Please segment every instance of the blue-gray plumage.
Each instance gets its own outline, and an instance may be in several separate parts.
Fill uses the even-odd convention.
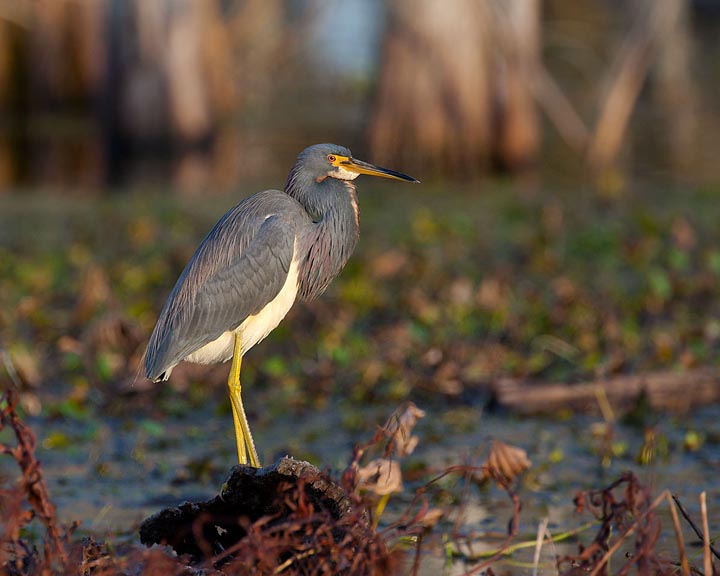
[[[264,338],[279,324],[296,299],[309,300],[320,295],[343,268],[356,246],[359,236],[359,216],[356,189],[352,181],[361,173],[414,182],[409,176],[353,159],[347,148],[331,144],[318,144],[305,149],[298,157],[290,173],[284,191],[268,190],[248,197],[226,213],[204,239],[180,276],[161,313],[148,345],[145,364],[146,376],[153,381],[165,380],[180,361],[215,363],[234,359],[228,379],[240,462],[246,463],[246,448],[254,467],[259,464],[241,402],[239,374],[242,355]]]

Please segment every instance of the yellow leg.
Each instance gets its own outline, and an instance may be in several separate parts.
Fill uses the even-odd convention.
[[[240,334],[235,334],[233,357],[228,382],[229,393],[233,416],[239,464],[247,464],[248,455],[252,466],[258,468],[260,465],[254,443],[244,409],[241,396],[241,389],[240,374],[242,359],[242,351]]]
[[[380,500],[378,502],[375,513],[374,524],[374,528],[376,528],[380,518],[385,509],[389,499],[390,495],[389,493],[381,496]]]

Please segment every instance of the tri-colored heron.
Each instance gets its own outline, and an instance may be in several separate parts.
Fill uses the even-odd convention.
[[[180,276],[161,313],[148,345],[145,364],[147,378],[156,382],[168,379],[174,367],[181,361],[209,364],[232,360],[228,383],[239,462],[245,465],[248,455],[252,466],[260,466],[241,398],[240,368],[243,355],[272,331],[286,315],[296,299],[310,300],[322,294],[348,261],[359,239],[359,213],[354,179],[363,174],[413,182],[418,181],[407,175],[354,159],[349,149],[334,144],[318,144],[307,148],[298,155],[283,191],[267,190],[246,198],[226,213],[203,240]]]

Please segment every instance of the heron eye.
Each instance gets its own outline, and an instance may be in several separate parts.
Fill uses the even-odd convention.
[[[330,162],[335,162],[336,160],[336,156],[331,154],[327,156],[327,160]]]

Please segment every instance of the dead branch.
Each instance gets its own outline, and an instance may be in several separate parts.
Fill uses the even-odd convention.
[[[688,523],[691,528],[698,538],[701,540],[703,539],[703,532],[694,522],[687,511],[682,504],[677,496],[673,494],[672,497],[673,502],[676,504],[682,515]],[[712,553],[716,558],[720,559],[720,552],[714,546],[710,545],[710,549]]]
[[[613,408],[626,410],[632,408],[643,395],[653,409],[677,412],[685,412],[695,407],[720,401],[720,370],[713,368],[702,368],[683,372],[664,371],[633,375],[624,375],[604,380],[592,381],[575,384],[559,383],[544,384],[505,379],[494,384],[494,391],[499,405],[524,414],[549,413],[563,409],[578,411],[598,411],[597,390],[603,390]]]
[[[0,442],[0,454],[11,456],[16,462],[22,473],[16,494],[28,503],[30,510],[23,510],[23,506],[16,500],[14,508],[15,517],[8,516],[5,521],[5,533],[0,536],[0,541],[8,543],[13,550],[21,552],[24,548],[20,538],[20,530],[37,517],[44,526],[46,533],[43,562],[47,567],[57,561],[64,565],[68,563],[68,557],[65,545],[70,531],[66,531],[64,536],[58,522],[55,507],[50,499],[40,465],[35,456],[36,439],[32,431],[20,418],[16,411],[17,399],[14,390],[7,390],[0,398],[0,431],[6,427],[12,428],[17,442],[14,447]]]

